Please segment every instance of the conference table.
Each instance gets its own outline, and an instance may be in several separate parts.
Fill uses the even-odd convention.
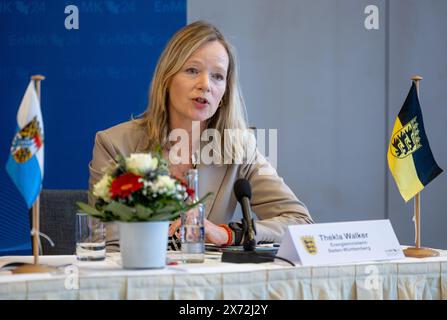
[[[108,253],[106,260],[98,262],[78,262],[75,256],[40,256],[40,263],[57,266],[56,272],[37,274],[13,274],[8,270],[0,269],[0,299],[102,299],[201,300],[228,300],[311,299],[442,299],[447,300],[447,251],[440,251],[440,257],[418,259],[408,258],[397,260],[318,266],[292,266],[280,260],[273,262],[257,264],[233,264],[220,262],[220,253],[208,253],[204,264],[185,264],[176,262],[171,256],[170,263],[164,269],[150,270],[126,270],[121,267],[119,253]],[[15,261],[31,262],[33,257],[0,257],[0,267],[8,262]]]

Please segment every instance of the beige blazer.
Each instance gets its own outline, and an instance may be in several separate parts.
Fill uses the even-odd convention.
[[[256,241],[280,242],[287,226],[293,224],[303,224],[314,223],[305,205],[300,201],[268,162],[251,164],[210,165],[198,164],[199,178],[199,196],[211,191],[214,195],[205,202],[206,214],[207,219],[216,224],[228,223],[232,221],[237,202],[233,192],[233,183],[240,178],[245,178],[250,182],[252,190],[251,207],[259,220],[255,221],[257,232]],[[102,177],[102,168],[106,167],[110,162],[114,162],[117,155],[127,156],[132,153],[147,152],[144,148],[146,144],[147,138],[144,128],[136,124],[131,120],[97,133],[95,139],[95,143],[93,151],[93,157],[89,165],[90,176],[89,181],[89,190]],[[107,238],[109,243],[118,239],[117,229],[108,227]],[[272,174],[268,175],[258,174],[261,168],[265,170],[272,170]],[[94,199],[91,195],[88,202],[93,203]]]

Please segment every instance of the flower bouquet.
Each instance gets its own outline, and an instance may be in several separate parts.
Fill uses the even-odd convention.
[[[196,202],[185,201],[188,197],[193,198],[194,190],[190,189],[180,181],[170,176],[167,163],[158,151],[154,156],[150,153],[132,154],[128,157],[117,157],[117,162],[104,170],[104,175],[93,187],[93,195],[97,198],[94,207],[84,203],[77,202],[78,207],[84,212],[104,222],[117,222],[119,227],[120,241],[120,248],[124,267],[133,268],[164,268],[168,235],[169,221],[178,217],[181,212],[185,212],[199,205],[211,194],[209,193]],[[148,245],[155,245],[157,248],[149,248]],[[149,262],[154,257],[156,262]],[[160,238],[155,238],[158,234]]]
[[[118,157],[117,163],[106,169],[102,179],[93,186],[93,194],[97,199],[95,207],[79,202],[77,204],[81,210],[105,222],[116,221],[130,222],[151,221],[168,221],[177,218],[181,212],[195,207],[200,203],[204,201],[208,194],[197,202],[188,204],[184,201],[189,197],[192,197],[195,191],[189,188],[180,181],[170,176],[166,161],[158,154],[154,158],[150,153],[145,154],[132,154],[128,157]]]

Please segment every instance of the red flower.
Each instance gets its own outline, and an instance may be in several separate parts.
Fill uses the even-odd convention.
[[[191,188],[187,188],[186,191],[188,195],[189,198],[192,199],[194,198],[195,190]]]
[[[132,193],[141,189],[144,185],[143,183],[138,181],[141,177],[133,174],[134,173],[126,173],[118,177],[113,180],[110,190],[112,194],[112,198],[121,197],[123,198],[128,196]]]

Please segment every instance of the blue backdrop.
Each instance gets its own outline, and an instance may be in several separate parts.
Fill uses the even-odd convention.
[[[16,113],[31,75],[40,73],[46,77],[41,86],[41,104],[45,130],[45,165],[44,188],[55,189],[88,189],[88,163],[91,158],[95,132],[130,119],[132,114],[137,115],[145,110],[149,84],[159,55],[173,33],[186,24],[186,0],[150,0],[44,1],[10,1],[0,0],[0,93],[1,99],[0,136],[0,255],[30,253],[29,216],[24,203],[5,171],[5,165],[16,126]],[[75,5],[79,10],[79,29],[66,30],[65,21],[69,13],[64,12],[67,5]]]

